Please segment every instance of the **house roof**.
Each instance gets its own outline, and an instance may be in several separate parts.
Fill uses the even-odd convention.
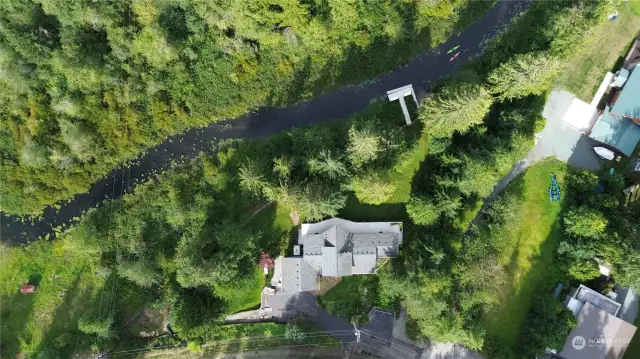
[[[318,276],[333,276],[337,277],[348,276],[355,274],[375,274],[377,258],[397,256],[402,239],[402,224],[398,222],[381,222],[359,223],[343,220],[336,217],[316,224],[302,224],[299,234],[298,244],[302,246],[302,257],[286,257],[276,262],[280,267],[282,291],[293,292],[315,290],[319,287]]]
[[[312,234],[314,235],[309,235],[304,238],[303,253],[304,256],[311,255],[322,255],[322,249],[324,246],[324,240],[322,235],[318,234]]]
[[[375,273],[376,266],[376,262],[377,258],[375,254],[353,254],[353,263],[352,274],[371,274]]]
[[[560,355],[566,359],[621,359],[636,330],[636,327],[604,311],[599,309],[587,302],[583,306],[577,319],[578,323],[577,327],[572,330],[568,338]],[[584,347],[574,347],[573,341],[576,336],[584,338]]]
[[[580,285],[577,290],[573,297],[580,301],[584,303],[585,302],[605,311],[610,314],[616,316],[620,310],[621,304],[612,299],[593,290],[583,285]]]
[[[612,113],[617,115],[640,120],[640,71],[632,71],[623,88],[619,97],[613,106],[611,110]]]
[[[349,233],[340,227],[335,225],[330,227],[327,231],[323,232],[321,236],[329,244],[335,247],[340,251],[343,251],[348,239]]]
[[[317,279],[318,274],[303,258],[286,257],[282,259],[282,291],[294,293],[295,292],[316,290],[319,288]]]
[[[301,224],[298,236],[298,244],[303,244],[306,236],[316,234],[321,234],[329,229],[333,226],[337,226],[350,233],[394,233],[397,237],[400,243],[402,243],[402,222],[354,222],[335,217],[318,223],[305,223]]]
[[[640,126],[639,126],[627,118],[613,115],[607,105],[602,115],[596,122],[591,131],[590,137],[598,141],[615,147],[627,156],[631,155],[640,139]],[[640,74],[640,70],[635,72]]]
[[[324,276],[334,276],[334,277],[338,276],[338,253],[336,247],[323,247],[322,250],[322,265],[321,274]]]
[[[637,293],[633,290],[629,288],[623,288],[618,290],[618,295],[616,301],[621,304],[621,308],[617,316],[630,323],[634,323],[638,314],[638,297]]]

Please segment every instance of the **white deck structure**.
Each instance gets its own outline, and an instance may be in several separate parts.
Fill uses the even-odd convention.
[[[399,100],[405,119],[406,124],[408,125],[412,124],[404,98],[404,97],[408,96],[412,96],[416,106],[419,106],[415,93],[411,84],[405,86],[388,91],[387,92],[388,97],[390,101],[394,101]]]

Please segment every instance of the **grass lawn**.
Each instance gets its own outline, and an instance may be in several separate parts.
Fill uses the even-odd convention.
[[[43,352],[54,349],[63,357],[71,357],[77,350],[90,351],[95,339],[81,332],[77,326],[77,320],[86,313],[113,313],[115,330],[120,331],[123,324],[153,298],[153,294],[138,288],[129,282],[116,278],[115,286],[110,271],[97,271],[95,265],[95,257],[89,254],[76,253],[66,248],[63,239],[51,242],[40,241],[32,243],[28,246],[0,247],[0,281],[1,321],[0,332],[3,348],[3,357],[12,358],[21,353]],[[36,285],[38,290],[33,294],[23,295],[19,293],[20,286],[27,283]],[[98,274],[104,272],[106,276]]]
[[[235,283],[232,288],[227,288],[229,292],[228,296],[223,295],[228,301],[228,313],[231,314],[252,309],[256,309],[260,306],[261,300],[261,294],[265,284],[265,277],[262,269],[255,265],[251,277],[241,283]],[[220,291],[215,291],[220,295]]]
[[[591,43],[587,45],[585,50],[577,54],[573,60],[567,66],[565,72],[558,78],[558,85],[570,92],[575,93],[577,97],[587,102],[591,101],[599,85],[603,79],[607,71],[611,71],[625,55],[632,41],[640,29],[640,0],[633,0],[629,2],[622,2],[618,8],[619,14],[617,21],[607,21],[596,30]],[[635,15],[631,8],[637,9]]]
[[[640,16],[640,0],[629,0],[628,3],[631,8],[632,12],[637,15]]]
[[[388,174],[390,180],[396,188],[393,194],[385,203],[405,203],[409,200],[411,192],[411,186],[413,177],[417,172],[428,153],[429,143],[428,135],[422,134],[414,148],[410,151],[407,154]]]
[[[378,277],[375,275],[356,275],[342,278],[339,283],[319,298],[319,304],[328,312],[349,321],[354,321],[358,323],[368,323],[368,313],[377,301]]]
[[[520,199],[519,220],[510,222],[504,231],[497,232],[506,237],[507,249],[500,260],[507,270],[509,281],[505,297],[494,313],[486,317],[487,337],[506,346],[512,346],[516,344],[531,304],[533,294],[552,290],[556,283],[550,283],[548,275],[553,265],[555,249],[562,237],[559,217],[561,210],[561,203],[551,202],[547,196],[551,173],[555,173],[562,190],[563,180],[567,170],[567,165],[554,159],[546,159],[527,170],[509,185],[506,191]]]

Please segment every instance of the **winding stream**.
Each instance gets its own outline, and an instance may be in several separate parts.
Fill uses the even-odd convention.
[[[327,121],[345,118],[364,109],[373,100],[386,98],[386,91],[412,83],[419,101],[423,99],[432,84],[442,77],[451,74],[460,64],[480,52],[485,41],[498,33],[503,26],[508,24],[530,4],[532,0],[500,0],[486,15],[456,36],[451,37],[447,42],[432,50],[418,55],[407,64],[362,84],[339,89],[308,101],[282,108],[264,107],[236,119],[213,123],[206,128],[193,129],[172,137],[141,155],[134,165],[118,168],[91,187],[87,193],[77,195],[70,201],[61,204],[60,209],[47,208],[40,219],[23,221],[17,216],[0,215],[0,240],[10,245],[32,241],[39,237],[54,234],[53,227],[68,225],[75,217],[80,217],[84,211],[101,204],[104,200],[117,198],[134,189],[135,185],[166,169],[174,161],[194,157],[200,152],[211,152],[214,148],[211,144],[223,139],[238,138],[254,139],[263,138],[282,131]],[[461,55],[452,63],[446,50],[460,44]]]

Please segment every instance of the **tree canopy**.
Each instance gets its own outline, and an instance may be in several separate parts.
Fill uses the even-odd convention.
[[[464,133],[473,126],[480,124],[485,116],[488,112],[493,100],[489,92],[481,84],[465,83],[461,83],[445,87],[437,92],[433,98],[428,98],[420,109],[419,118],[424,124],[424,130],[435,137],[451,137],[455,132]]]
[[[239,0],[204,2],[196,0],[173,2],[158,0],[60,2],[56,0],[15,0],[0,4],[0,148],[3,169],[0,173],[0,211],[25,215],[40,213],[44,207],[86,191],[90,185],[121,164],[176,133],[222,119],[233,118],[261,105],[280,105],[296,102],[344,84],[360,81],[398,66],[423,49],[443,41],[456,23],[459,8],[467,5],[465,1],[402,2],[383,0],[373,2],[333,0],[322,1],[258,0]],[[438,28],[427,40],[420,34]]]

